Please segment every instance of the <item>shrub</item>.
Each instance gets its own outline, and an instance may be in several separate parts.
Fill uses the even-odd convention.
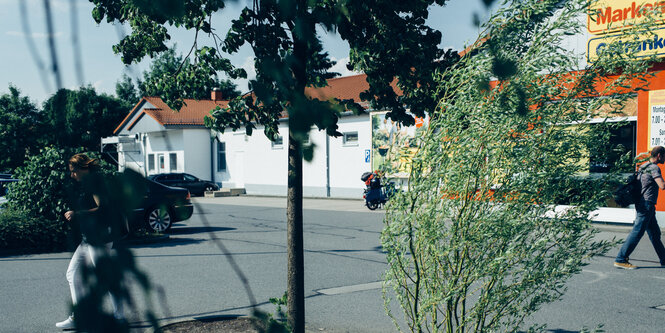
[[[61,251],[65,249],[67,234],[65,224],[56,220],[46,220],[29,216],[21,212],[10,210],[4,210],[0,212],[0,250],[17,250],[21,252],[40,252]]]
[[[41,150],[38,155],[30,156],[25,166],[16,169],[14,177],[21,181],[9,185],[8,202],[8,207],[17,211],[22,211],[33,217],[38,217],[50,220],[64,221],[63,214],[70,208],[69,203],[75,190],[74,182],[69,176],[67,161],[74,154],[81,151],[48,147]],[[101,160],[102,172],[107,173],[113,173],[112,167]],[[94,159],[99,157],[97,153],[86,153]]]
[[[68,176],[67,161],[71,154],[69,150],[48,147],[41,150],[38,155],[30,156],[24,166],[16,169],[14,177],[21,181],[8,185],[7,204],[8,208],[18,212],[25,212],[28,216],[47,220],[64,222],[64,213],[68,207],[67,203],[68,193],[71,193],[73,183]]]
[[[48,238],[43,249],[60,250],[65,248],[69,225],[64,218],[64,213],[68,210],[75,191],[74,181],[70,179],[67,164],[69,157],[78,151],[48,147],[41,150],[39,154],[29,157],[25,165],[16,169],[14,177],[20,181],[9,184],[6,205],[8,211],[3,213],[6,232],[17,232],[15,241],[3,243],[3,248],[12,249],[18,249],[27,248],[21,244],[36,244]],[[106,173],[111,173],[111,166],[107,163],[102,162],[102,170]],[[92,157],[98,157],[97,153],[88,153]],[[71,239],[75,244],[76,239],[73,235]]]

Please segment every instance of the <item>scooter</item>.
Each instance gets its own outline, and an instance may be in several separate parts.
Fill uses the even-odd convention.
[[[390,182],[386,185],[382,185],[379,176],[373,173],[373,177],[369,181],[365,188],[363,197],[365,200],[365,204],[369,210],[374,210],[385,205],[395,191],[395,186],[393,182]],[[365,178],[365,175],[362,176]]]

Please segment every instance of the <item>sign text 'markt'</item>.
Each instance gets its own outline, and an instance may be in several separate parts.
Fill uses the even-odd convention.
[[[616,1],[601,1],[596,2],[591,6],[588,19],[588,29],[590,33],[597,34],[617,30],[634,25],[637,22],[645,18],[650,14],[655,13],[665,14],[665,1],[641,1],[637,0],[631,1],[622,0]]]

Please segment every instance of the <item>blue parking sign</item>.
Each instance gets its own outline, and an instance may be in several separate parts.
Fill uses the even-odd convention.
[[[371,158],[371,151],[370,149],[366,149],[365,152],[365,163],[369,163]]]

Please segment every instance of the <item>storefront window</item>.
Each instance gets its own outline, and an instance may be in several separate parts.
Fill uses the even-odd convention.
[[[621,172],[632,172],[634,167],[633,161],[636,149],[635,145],[636,139],[636,121],[631,122],[591,124],[596,128],[592,129],[598,132],[598,140],[594,140],[588,145],[590,155],[589,162],[589,172],[594,173],[605,173],[617,168]]]

